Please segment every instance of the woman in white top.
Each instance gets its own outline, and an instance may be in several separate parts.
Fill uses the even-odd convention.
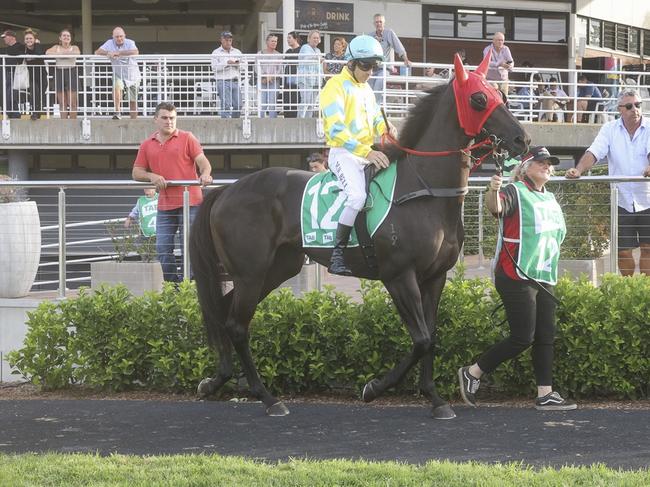
[[[57,101],[60,107],[61,113],[61,118],[77,119],[78,87],[78,70],[76,66],[76,58],[68,56],[80,55],[80,51],[77,45],[72,45],[72,35],[69,30],[64,29],[60,32],[59,39],[59,43],[47,50],[46,54],[52,56],[67,56],[65,57],[57,57],[55,64],[55,84],[57,96]]]

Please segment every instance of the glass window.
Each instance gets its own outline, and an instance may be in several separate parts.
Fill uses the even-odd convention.
[[[115,165],[116,169],[132,169],[137,153],[133,152],[134,153],[122,154],[116,154],[115,159]]]
[[[230,155],[230,170],[240,170],[261,169],[263,160],[262,158],[262,154],[254,153],[239,153]]]
[[[110,154],[94,154],[80,153],[78,156],[78,168],[95,169],[110,169]]]
[[[536,16],[528,16],[516,15],[514,21],[514,40],[521,41],[539,41],[539,18]]]
[[[50,154],[44,153],[39,155],[39,166],[41,170],[64,169],[71,169],[73,156],[72,154]]]
[[[628,27],[624,25],[616,24],[616,49],[620,51],[628,51]]]
[[[616,33],[615,24],[610,22],[603,22],[603,47],[614,50],[616,49]]]
[[[592,46],[602,47],[602,22],[598,20],[589,19],[589,27],[588,44]]]
[[[566,17],[561,17],[544,15],[542,18],[542,42],[559,42],[563,43],[567,42],[566,27]]]
[[[432,37],[454,37],[454,16],[453,12],[445,12],[429,11],[429,20],[428,35]]]
[[[225,169],[225,157],[223,153],[214,152],[210,151],[204,151],[205,154],[210,163],[214,174],[214,170],[218,169],[222,170]]]
[[[491,39],[496,32],[506,32],[505,21],[505,16],[499,13],[499,14],[493,11],[487,10],[485,19],[486,31],[486,38]]]
[[[302,168],[302,159],[300,154],[269,154],[268,159],[270,167],[281,167]]]
[[[650,56],[650,31],[644,29],[643,34],[643,55],[646,56]]]
[[[579,38],[581,37],[586,38],[588,37],[588,19],[584,17],[577,17],[576,28],[576,37]]]
[[[640,32],[638,29],[630,28],[629,33],[629,39],[628,52],[635,54],[639,54],[640,48]]]
[[[466,13],[458,12],[457,17],[457,34],[459,38],[483,38],[483,13]]]

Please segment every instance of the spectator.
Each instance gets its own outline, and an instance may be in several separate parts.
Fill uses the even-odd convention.
[[[229,31],[225,31],[220,35],[221,46],[212,52],[212,68],[214,72],[217,85],[217,89],[221,103],[221,118],[239,118],[241,106],[240,83],[240,63],[242,52],[238,49],[233,47],[233,34]]]
[[[72,35],[69,29],[63,29],[59,35],[59,43],[47,50],[46,54],[50,56],[67,56],[65,57],[57,57],[55,63],[55,87],[58,103],[60,108],[61,118],[68,119],[77,119],[78,89],[78,70],[76,66],[76,59],[70,56],[80,55],[80,51],[77,45],[72,45]]]
[[[613,176],[641,176],[650,177],[650,119],[642,115],[642,103],[640,95],[635,89],[625,88],[618,94],[618,110],[621,118],[606,123],[601,128],[597,136],[575,167],[566,171],[566,178],[578,178],[598,161],[607,158],[609,174]],[[650,184],[643,182],[617,183],[619,193],[618,216],[619,231],[618,240],[618,263],[621,274],[625,276],[633,276],[636,265],[632,250],[640,246],[640,257],[639,264],[640,272],[650,277]]]
[[[426,79],[426,80],[416,84],[415,87],[416,90],[427,90],[445,82],[448,81],[437,73],[435,68],[431,66],[424,67],[423,75]]]
[[[300,96],[299,118],[310,118],[315,115],[316,105],[316,99],[319,91],[320,75],[320,58],[321,50],[317,47],[321,40],[320,32],[316,30],[309,31],[307,43],[302,46],[299,53],[299,61],[297,69],[298,85]]]
[[[461,48],[456,51],[455,54],[458,54],[460,58],[464,65],[466,65],[470,64],[466,56],[466,50]]]
[[[540,73],[535,73],[532,77],[532,84],[525,84],[518,88],[516,93],[518,98],[521,102],[522,109],[528,111],[538,103],[538,98],[540,95],[540,90],[542,79]]]
[[[484,48],[483,53],[483,57],[487,56],[489,52],[491,56],[486,79],[492,83],[498,89],[507,96],[508,90],[509,72],[514,68],[514,61],[510,51],[509,47],[505,45],[505,36],[501,31],[494,34],[492,43]]]
[[[296,118],[298,114],[298,106],[300,101],[297,78],[297,70],[298,58],[293,56],[285,59],[288,61],[285,67],[285,75],[283,91],[284,118]],[[289,47],[284,54],[299,54],[301,48],[299,35],[294,31],[287,33],[287,42]]]
[[[138,221],[141,234],[146,238],[151,238],[156,236],[156,226],[158,202],[158,195],[155,188],[147,188],[143,190],[145,195],[140,197],[124,222],[124,227],[129,228],[134,221]]]
[[[374,18],[375,32],[371,34],[380,44],[382,48],[385,62],[394,61],[394,55],[397,54],[403,61],[405,65],[410,67],[412,63],[408,58],[406,50],[395,32],[391,29],[385,27],[385,17],[381,14],[375,14]],[[385,65],[380,64],[373,71],[372,76],[369,83],[375,93],[377,101],[381,101],[386,69]],[[392,75],[397,70],[393,69]]]
[[[113,95],[115,112],[112,118],[118,121],[121,117],[122,92],[126,90],[129,107],[130,118],[134,119],[137,118],[137,106],[138,92],[140,81],[140,73],[137,62],[135,58],[139,53],[137,46],[133,40],[126,38],[125,31],[120,27],[114,27],[112,34],[112,38],[108,40],[95,51],[95,55],[106,56],[110,59],[113,69]]]
[[[202,186],[212,183],[210,163],[204,154],[200,143],[191,132],[176,129],[177,115],[175,105],[164,102],[157,105],[154,117],[154,123],[157,130],[141,144],[133,167],[132,176],[134,180],[153,183],[159,193],[158,210],[156,220],[156,232],[157,238],[156,247],[165,281],[179,282],[174,253],[174,240],[176,233],[183,227],[183,187],[178,186],[168,187],[168,180],[187,180],[198,179]],[[189,187],[190,198],[190,223],[194,220],[203,197],[199,187],[193,186]]]
[[[322,153],[314,152],[308,156],[307,161],[309,166],[309,170],[312,172],[318,173],[327,171],[329,169],[326,158]]]
[[[602,93],[596,85],[590,82],[585,74],[580,74],[577,80],[578,84],[577,95],[578,99],[576,103],[576,108],[578,112],[578,120],[584,123],[588,121],[590,113],[579,113],[585,111],[592,112],[596,110],[596,105],[603,97]]]
[[[567,410],[576,409],[576,403],[563,398],[553,390],[553,365],[556,303],[553,297],[553,289],[556,284],[560,245],[566,233],[565,223],[561,208],[553,194],[544,188],[559,161],[545,147],[534,147],[522,158],[522,162],[514,171],[511,183],[501,190],[501,175],[493,175],[486,196],[486,206],[495,217],[503,219],[503,234],[499,236],[495,261],[495,285],[503,303],[510,330],[509,336],[489,348],[472,365],[459,368],[458,375],[462,399],[467,404],[476,408],[475,395],[479,387],[482,375],[493,371],[502,363],[518,356],[532,345],[532,360],[537,388],[537,396],[534,403],[537,410]]]
[[[342,37],[335,37],[333,41],[333,52],[328,53],[324,56],[326,61],[332,60],[344,61],[345,57],[345,51],[347,47],[347,41]],[[337,63],[323,62],[323,69],[324,73],[333,75],[341,72],[345,64],[345,62]]]
[[[540,121],[564,121],[564,111],[566,110],[568,101],[569,101],[568,96],[560,86],[558,86],[557,78],[551,77],[549,80],[549,84],[540,97],[541,103],[541,110]]]
[[[278,41],[277,35],[273,34],[269,34],[266,39],[266,48],[257,53],[272,56],[268,59],[260,59],[259,88],[261,91],[261,105],[260,116],[264,117],[267,111],[270,118],[277,118],[277,98],[282,72],[281,55],[276,49]]]
[[[5,110],[9,118],[20,118],[18,106],[19,94],[18,90],[13,90],[13,80],[16,66],[23,63],[23,59],[7,57],[5,61],[6,66],[4,83],[6,102]],[[15,32],[11,30],[5,30],[1,36],[6,46],[6,56],[18,56],[24,54],[24,45],[17,41]]]
[[[29,90],[29,99],[31,111],[30,116],[31,120],[38,120],[43,113],[43,108],[45,101],[45,94],[47,86],[47,78],[45,68],[45,63],[43,57],[45,53],[45,49],[37,40],[37,33],[31,29],[24,30],[24,40],[25,44],[24,55],[34,55],[36,57],[25,58],[25,62],[29,68],[30,85]]]

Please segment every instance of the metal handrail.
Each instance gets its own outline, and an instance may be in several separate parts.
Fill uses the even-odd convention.
[[[66,278],[66,263],[82,262],[100,258],[89,258],[66,261],[65,247],[72,245],[91,242],[107,241],[111,239],[96,239],[74,242],[66,242],[66,229],[108,222],[124,221],[124,218],[91,221],[69,224],[65,223],[66,208],[65,189],[70,188],[139,188],[152,187],[149,183],[125,180],[93,180],[21,181],[9,180],[0,182],[0,187],[41,188],[50,188],[59,189],[59,200],[58,207],[59,221],[57,225],[43,226],[42,230],[58,230],[59,238],[58,244],[45,244],[43,248],[58,247],[59,280],[38,282],[39,285],[59,283],[59,297],[65,297],[65,283],[74,281],[87,280],[87,278],[78,278],[70,279]],[[650,186],[650,179],[639,176],[605,176],[584,176],[579,179],[567,179],[563,177],[552,177],[549,182],[558,183],[595,182],[610,183],[647,182]],[[167,182],[169,186],[180,186],[185,187],[183,202],[184,206],[184,235],[189,236],[189,187],[201,184],[196,180],[175,180]],[[617,185],[612,185],[610,200],[612,206],[610,228],[610,236],[617,235],[617,215],[616,208],[618,200]],[[481,196],[486,189],[485,185],[490,181],[490,177],[470,177],[469,182],[471,191],[478,191]],[[615,272],[617,268],[616,245],[616,238],[610,238],[610,268]],[[189,247],[185,241],[184,263],[185,277],[189,277]],[[237,179],[219,179],[209,186],[214,187],[234,183]],[[479,249],[479,256],[482,266],[482,249]],[[105,260],[111,256],[101,257]],[[479,213],[483,212],[480,207]]]

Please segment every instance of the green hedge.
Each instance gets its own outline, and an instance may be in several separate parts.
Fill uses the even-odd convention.
[[[9,362],[38,385],[59,389],[75,382],[116,391],[141,387],[158,390],[193,391],[202,378],[215,373],[216,356],[207,348],[193,284],[184,282],[177,293],[172,287],[136,299],[124,287],[104,288],[94,293],[82,291],[78,297],[57,303],[45,302],[29,315],[29,329],[23,348],[10,354]],[[270,295],[258,308],[251,331],[251,346],[264,382],[276,393],[358,391],[371,378],[384,374],[404,356],[410,348],[410,339],[382,285],[364,281],[360,304],[330,288],[320,292],[312,292],[299,299],[285,289]],[[630,398],[648,397],[650,370],[650,277],[640,276],[627,278],[607,274],[598,289],[585,281],[573,282],[564,278],[556,288],[562,304],[558,311],[558,338],[556,342],[555,387],[577,397],[612,396]],[[438,346],[435,361],[435,379],[441,393],[448,397],[457,393],[455,370],[461,365],[468,364],[490,345],[508,334],[502,310],[492,313],[500,299],[489,279],[466,280],[459,276],[446,284],[439,312]],[[528,395],[535,389],[529,352],[502,366],[485,380],[486,389],[509,395]],[[412,393],[417,391],[417,370],[412,371],[397,392]]]

